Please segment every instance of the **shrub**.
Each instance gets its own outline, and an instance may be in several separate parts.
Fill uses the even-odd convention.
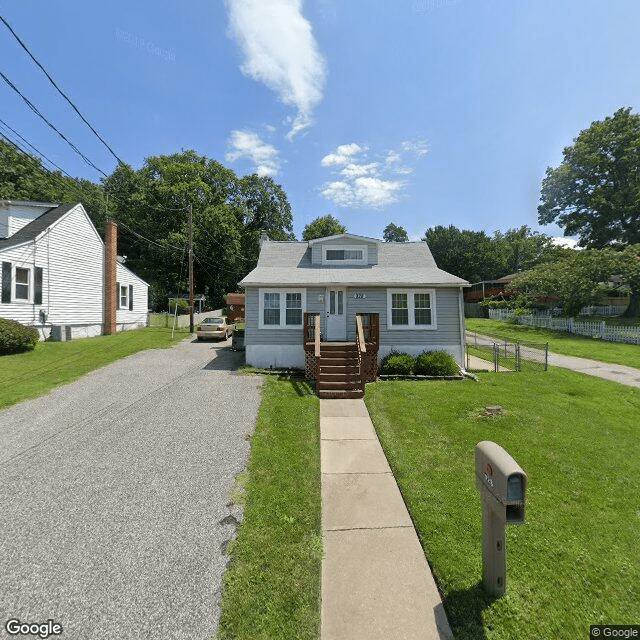
[[[448,353],[444,351],[425,351],[415,358],[415,375],[438,376],[450,376],[459,374],[459,368],[453,357]]]
[[[9,320],[0,318],[0,355],[12,354],[34,349],[39,340],[39,332],[34,328],[25,326],[13,320]]]
[[[411,375],[414,369],[415,361],[414,357],[406,353],[393,351],[382,359],[380,366],[380,374],[385,375]]]

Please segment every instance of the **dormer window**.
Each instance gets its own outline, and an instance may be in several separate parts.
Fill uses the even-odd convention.
[[[323,264],[328,265],[362,265],[367,264],[366,247],[360,246],[349,246],[329,245],[323,247]]]

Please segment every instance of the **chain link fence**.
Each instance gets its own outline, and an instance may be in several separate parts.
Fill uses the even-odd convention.
[[[506,340],[500,340],[472,333],[466,333],[466,368],[469,370],[482,368],[488,364],[494,372],[505,371],[548,371],[548,343],[518,342],[510,342]]]

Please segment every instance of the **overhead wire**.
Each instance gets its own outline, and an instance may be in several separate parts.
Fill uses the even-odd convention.
[[[60,167],[54,162],[48,158],[45,154],[41,152],[18,132],[13,128],[1,119],[0,120],[0,125],[7,129],[17,136],[26,144],[37,154],[51,165],[55,167],[69,177],[72,177],[68,174]],[[21,149],[23,152],[25,150]]]
[[[39,117],[55,132],[71,147],[73,151],[77,154],[90,166],[107,178],[107,174],[98,167],[86,156],[81,152],[77,146],[73,143],[54,125],[42,114],[39,110],[15,85],[1,70],[0,72],[0,76],[10,88],[16,92],[19,96],[35,114]]]
[[[0,14],[0,19],[11,33],[20,45],[33,61],[41,70],[50,82],[58,92],[68,103],[87,126],[109,151],[119,164],[125,164],[116,154],[111,147],[87,120],[77,107],[66,94],[57,84],[41,63],[37,60],[33,54],[17,34],[12,27],[4,17]]]

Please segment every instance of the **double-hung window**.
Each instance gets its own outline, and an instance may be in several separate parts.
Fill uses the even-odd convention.
[[[119,285],[119,309],[127,309],[129,305],[128,304],[128,287],[125,285]]]
[[[306,300],[306,296],[304,291],[296,290],[285,290],[259,289],[259,328],[301,328],[303,323],[303,316]]]
[[[435,304],[435,289],[390,289],[387,293],[387,323],[388,329],[436,329]]]
[[[30,270],[26,268],[16,267],[15,272],[15,296],[16,300],[29,300],[30,271]]]

